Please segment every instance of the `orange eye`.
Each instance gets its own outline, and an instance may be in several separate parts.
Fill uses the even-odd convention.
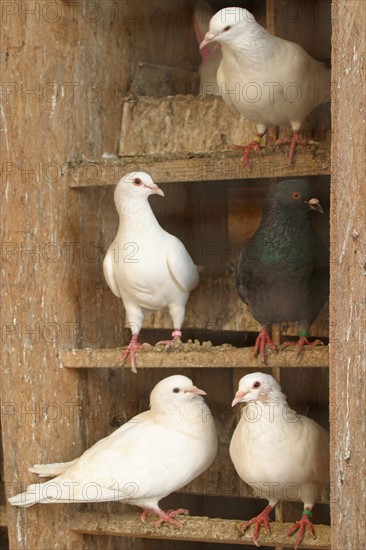
[[[133,180],[133,184],[137,186],[143,185],[142,184],[142,180],[140,178],[136,178]]]
[[[292,198],[295,199],[299,199],[301,198],[301,194],[300,193],[295,191],[295,192],[292,193]]]

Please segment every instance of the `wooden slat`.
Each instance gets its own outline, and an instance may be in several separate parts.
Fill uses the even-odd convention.
[[[330,403],[335,405],[330,418],[331,438],[330,443],[332,500],[331,515],[333,524],[332,535],[332,549],[364,549],[366,538],[366,468],[365,451],[366,429],[365,415],[366,411],[365,359],[366,355],[366,218],[365,214],[366,194],[365,178],[366,168],[366,123],[365,99],[366,68],[365,61],[366,39],[365,29],[366,19],[366,4],[364,0],[348,2],[332,0],[333,42],[332,48],[333,94],[332,123],[333,132],[332,147],[331,239],[330,332],[332,342],[330,360]]]
[[[122,157],[118,160],[90,160],[69,163],[65,171],[65,177],[71,188],[97,186],[116,185],[121,178],[126,174],[133,171],[146,171],[151,175],[156,183],[213,181],[222,180],[228,181],[242,179],[277,178],[329,175],[331,166],[329,147],[320,144],[317,148],[309,147],[300,147],[293,165],[288,165],[288,147],[283,150],[263,150],[261,156],[253,155],[250,160],[251,170],[244,169],[242,165],[242,155],[235,152],[228,152],[198,157],[194,156],[190,158],[172,158],[164,160],[152,157]]]
[[[217,518],[199,517],[181,517],[185,524],[180,529],[170,525],[162,525],[160,528],[156,527],[156,518],[150,517],[145,524],[141,522],[137,513],[117,514],[108,514],[82,513],[76,515],[71,524],[71,529],[82,534],[105,535],[165,540],[196,541],[210,543],[253,545],[252,536],[253,527],[243,534],[240,529],[243,521],[237,520],[226,520]],[[287,532],[292,524],[288,523],[275,523],[271,524],[271,534],[269,535],[262,529],[259,539],[260,545],[269,545],[280,544],[286,548],[293,548],[296,535],[287,538]],[[330,527],[325,525],[315,525],[316,539],[306,534],[301,548],[315,548],[325,550],[330,548]]]
[[[273,34],[282,38],[296,43],[303,47],[311,56],[330,65],[331,47],[331,0],[266,0],[266,29]]]
[[[6,505],[0,505],[0,527],[7,527],[8,523],[7,518]]]
[[[240,348],[235,348],[229,345],[211,347],[207,348],[203,345],[200,351],[183,351],[189,344],[181,344],[182,352],[177,348],[165,349],[161,346],[154,348],[148,344],[144,344],[144,349],[136,353],[136,362],[137,368],[254,368],[262,369],[263,365],[259,359],[254,357],[252,347]],[[129,361],[122,364],[120,360],[123,348],[113,349],[79,349],[65,350],[61,352],[61,362],[64,367],[73,368],[114,368],[125,367],[130,368]],[[309,348],[299,355],[295,349],[289,349],[281,350],[277,353],[267,350],[267,367],[306,367],[311,368],[316,367],[321,368],[328,367],[328,346]]]

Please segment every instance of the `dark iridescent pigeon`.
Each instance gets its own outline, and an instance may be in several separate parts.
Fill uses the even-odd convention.
[[[250,243],[242,250],[237,264],[236,285],[240,297],[249,307],[255,319],[261,324],[262,328],[255,345],[255,356],[259,353],[263,362],[266,343],[276,349],[269,333],[270,324],[297,322],[300,328],[300,336],[297,346],[299,354],[305,345],[315,345],[321,343],[317,340],[311,343],[308,340],[308,328],[318,315],[328,297],[329,283],[329,252],[312,226],[308,214],[313,210],[323,213],[321,205],[315,197],[311,186],[307,181],[295,179],[281,182],[269,192],[265,200],[262,220]],[[286,342],[283,347],[294,343]]]

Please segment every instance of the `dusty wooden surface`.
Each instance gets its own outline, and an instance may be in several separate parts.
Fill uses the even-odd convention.
[[[219,96],[210,96],[176,95],[157,99],[149,97],[130,98],[125,101],[123,107],[120,148],[119,152],[121,156],[158,156],[173,154],[192,154],[196,155],[219,151],[226,148],[229,143],[238,144],[250,142],[256,133],[256,128],[254,124],[250,123],[237,113],[230,110]]]
[[[161,157],[171,155],[197,155],[217,153],[230,149],[233,144],[244,145],[251,142],[257,131],[255,126],[236,111],[231,110],[219,96],[210,96],[176,95],[163,98],[141,97],[131,97],[125,100],[123,107],[120,148],[119,153],[121,157],[148,156]],[[303,136],[314,141],[320,141],[323,148],[329,147],[330,133],[329,104],[318,108],[304,123],[301,131]],[[292,134],[291,127],[280,127],[279,137],[289,138]],[[262,145],[271,150],[274,146],[274,139],[264,137]]]
[[[157,183],[207,181],[270,178],[274,177],[285,178],[296,176],[329,175],[331,166],[329,144],[321,144],[308,147],[300,147],[297,154],[295,164],[289,165],[288,158],[288,150],[285,146],[283,150],[268,148],[262,150],[262,155],[253,154],[250,159],[250,169],[244,168],[242,164],[242,157],[240,153],[228,151],[199,157],[188,155],[183,159],[181,154],[176,158],[165,159],[150,157],[124,157],[118,160],[107,160],[91,159],[79,162],[72,162],[65,166],[65,177],[71,187],[82,187],[114,185],[127,173],[135,171],[144,171],[149,173]]]
[[[253,356],[253,347],[235,348],[229,345],[212,346],[211,342],[206,342],[202,345],[193,343],[179,344],[166,349],[162,346],[152,346],[145,344],[142,350],[136,352],[136,366],[141,369],[158,368],[241,368],[260,369],[264,367],[260,359]],[[115,349],[81,349],[65,350],[61,352],[60,357],[63,367],[74,368],[108,368],[129,367],[128,359],[123,365],[120,359],[123,348]],[[285,368],[289,367],[310,368],[314,367],[321,368],[328,366],[328,346],[323,346],[306,349],[301,355],[297,353],[296,349],[286,349],[276,352],[268,350],[266,366],[271,368],[277,366]]]
[[[180,529],[170,525],[164,525],[157,529],[153,518],[149,517],[145,525],[141,522],[137,513],[130,513],[123,515],[105,515],[89,513],[77,514],[71,524],[71,528],[80,533],[101,535],[105,534],[124,537],[145,537],[151,539],[165,539],[181,541],[199,541],[213,543],[240,544],[254,545],[252,538],[252,528],[247,530],[244,534],[239,530],[244,521],[236,520],[227,520],[215,518],[178,516],[185,524]],[[287,531],[293,525],[289,523],[273,523],[271,525],[271,534],[269,535],[262,530],[259,539],[261,545],[281,544],[286,548],[293,548],[295,536],[287,537]],[[324,550],[330,548],[330,527],[325,525],[314,525],[317,537],[315,540],[306,533],[301,548],[316,548]]]
[[[365,337],[366,329],[366,224],[365,207],[366,201],[365,172],[366,131],[365,86],[366,78],[364,53],[366,48],[365,26],[366,16],[366,2],[354,0],[347,2],[333,1],[333,97],[334,105],[332,122],[333,130],[332,163],[332,219],[331,223],[332,261],[330,317],[330,378],[330,401],[334,406],[334,412],[331,416],[331,478],[333,490],[332,515],[332,548],[352,550],[365,547],[366,537],[366,456],[365,451],[366,429],[365,413],[366,401],[365,369],[366,343]]]
[[[21,489],[34,478],[27,470],[32,463],[66,460],[80,453],[90,439],[85,434],[92,421],[87,418],[88,399],[82,374],[61,368],[54,356],[58,348],[81,343],[87,326],[80,318],[81,272],[89,269],[95,258],[94,238],[80,236],[80,219],[94,215],[83,210],[83,196],[69,189],[62,175],[62,167],[68,158],[100,157],[104,152],[116,152],[119,137],[122,104],[118,97],[126,94],[129,83],[129,46],[126,39],[128,20],[126,2],[120,2],[119,16],[113,0],[97,0],[90,5],[84,1],[72,3],[56,0],[52,4],[45,2],[2,2],[2,49],[4,56],[2,81],[15,84],[8,92],[2,110],[3,215],[2,225],[6,253],[2,263],[3,275],[2,326],[6,332],[1,387],[5,478],[7,490]],[[11,549],[83,548],[83,537],[69,530],[69,522],[77,507],[36,507],[25,510],[7,506],[10,544]],[[98,386],[98,402],[107,406],[119,384]],[[87,324],[96,321],[89,317]]]

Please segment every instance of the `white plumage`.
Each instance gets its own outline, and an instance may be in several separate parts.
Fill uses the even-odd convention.
[[[207,469],[214,460],[217,450],[217,438],[215,425],[211,414],[202,396],[206,393],[195,386],[189,378],[181,375],[174,375],[164,379],[157,384],[150,395],[150,410],[137,415],[110,435],[99,441],[78,458],[66,463],[35,465],[30,471],[42,477],[59,476],[47,482],[30,485],[25,492],[9,498],[9,502],[14,506],[28,507],[38,503],[56,503],[118,501],[139,506],[145,509],[143,516],[149,511],[153,511],[160,517],[160,521],[178,524],[174,517],[180,510],[169,513],[162,512],[158,504],[161,499],[187,484]]]
[[[309,55],[300,45],[272,35],[255,21],[254,17],[246,8],[223,8],[213,16],[210,22],[209,30],[200,46],[202,48],[215,41],[221,44],[223,57],[217,73],[217,80],[221,95],[228,105],[237,110],[257,126],[258,134],[251,144],[244,148],[244,161],[247,166],[250,150],[259,148],[260,139],[266,133],[268,126],[278,126],[290,123],[294,133],[290,149],[290,158],[292,162],[296,145],[300,142],[298,138],[299,129],[306,116],[318,105],[324,101],[330,101],[330,71],[326,66]]]
[[[133,172],[123,177],[116,187],[114,197],[117,210],[119,214],[119,226],[117,234],[104,259],[103,268],[106,280],[113,293],[123,300],[127,318],[132,334],[132,338],[124,357],[130,356],[132,370],[136,372],[134,361],[134,351],[139,348],[138,337],[145,314],[150,310],[160,310],[168,306],[174,327],[172,336],[174,340],[181,336],[180,330],[184,320],[186,304],[191,290],[197,285],[199,280],[198,269],[180,240],[163,229],[159,224],[148,202],[148,196],[152,194],[164,195],[163,191],[155,184],[150,176],[143,172]]]
[[[262,523],[268,529],[268,515],[280,500],[296,500],[304,503],[304,514],[289,532],[291,535],[295,530],[300,529],[296,545],[296,549],[301,542],[306,526],[314,534],[310,518],[312,508],[329,483],[329,433],[311,419],[295,413],[288,405],[279,385],[271,375],[258,372],[246,375],[239,381],[239,388],[232,405],[243,402],[248,404],[242,411],[241,418],[233,435],[230,446],[230,455],[239,476],[256,491],[259,497],[269,500],[269,506],[258,516],[242,525],[244,530],[252,524],[256,524],[253,540],[256,544]]]

